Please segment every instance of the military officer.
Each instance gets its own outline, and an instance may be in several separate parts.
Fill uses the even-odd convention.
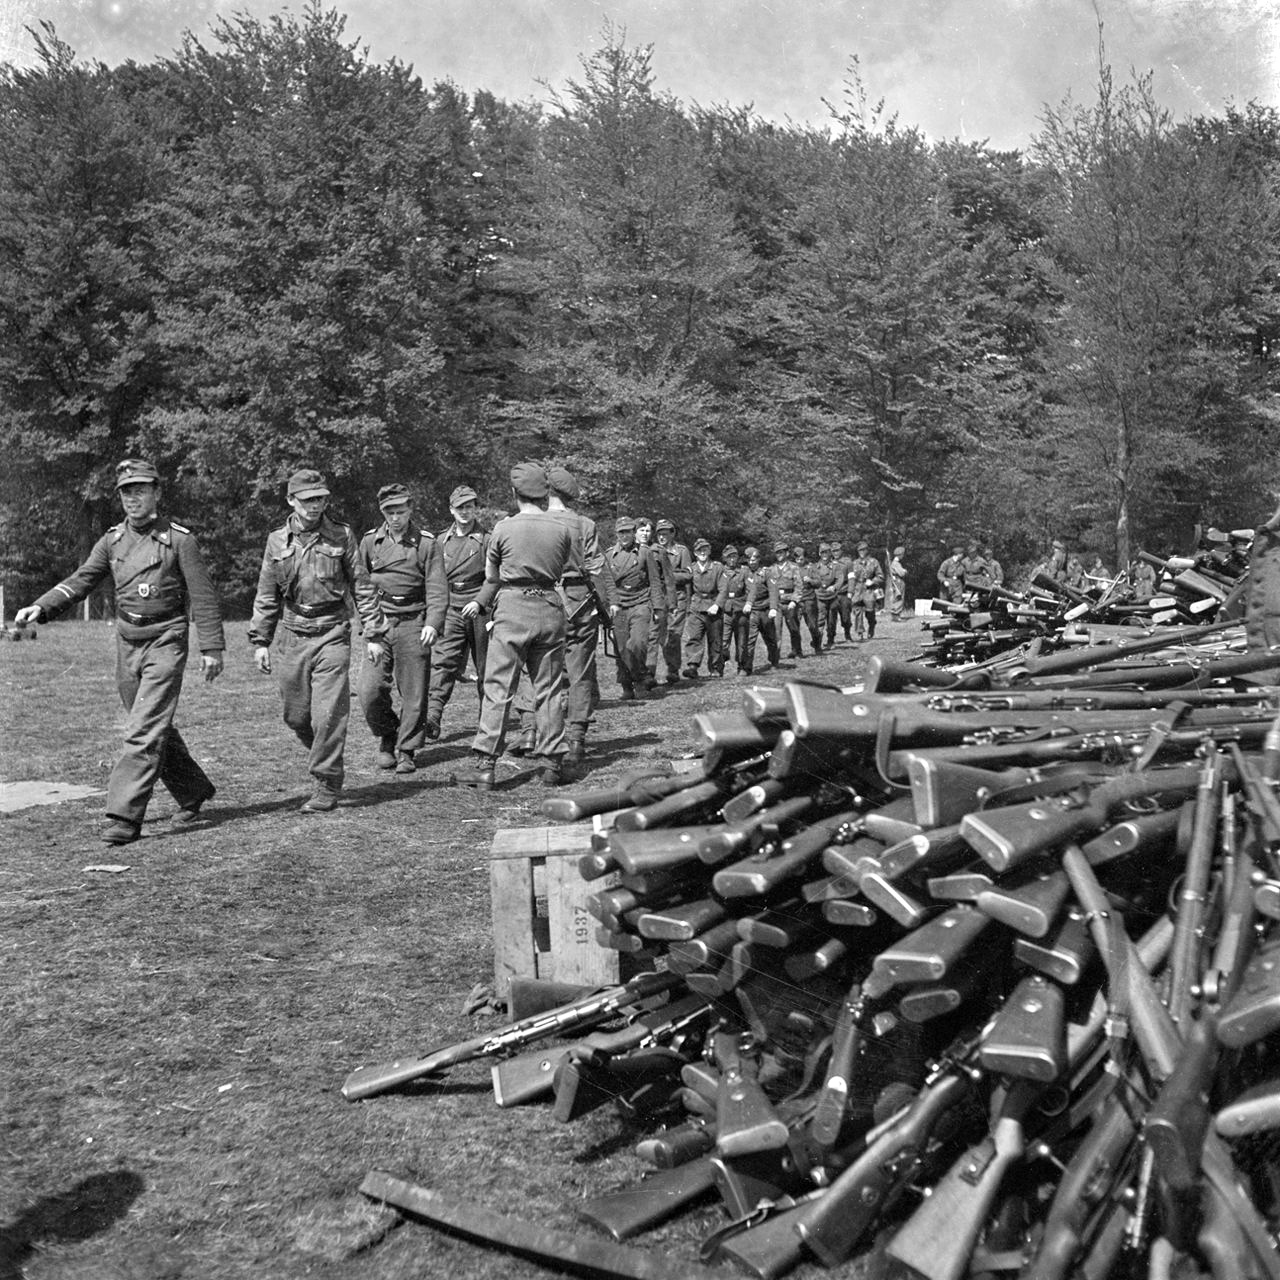
[[[670,558],[653,543],[654,523],[648,516],[636,517],[635,537],[637,545],[642,546],[650,557],[662,583],[662,603],[650,627],[647,643],[643,691],[648,692],[656,687],[659,655],[665,655],[671,615],[676,608],[677,598],[674,569]],[[668,666],[666,677],[668,683],[679,682],[678,657],[676,666]]]
[[[576,478],[562,465],[548,470],[549,495],[547,512],[567,526],[573,538],[573,550],[560,585],[566,613],[565,673],[568,687],[565,764],[575,766],[583,757],[591,715],[599,699],[596,666],[596,654],[601,616],[610,617],[613,600],[612,578],[608,573],[595,522],[568,505],[577,501],[581,492]]]
[[[666,602],[665,581],[650,549],[636,541],[636,521],[630,517],[619,517],[614,526],[616,541],[605,554],[606,567],[613,583],[612,621],[618,682],[624,699],[643,697],[647,694],[647,658],[650,632]]]
[[[379,742],[378,767],[406,775],[416,771],[416,753],[424,745],[431,648],[442,628],[448,605],[448,585],[434,535],[422,529],[413,518],[413,503],[407,487],[397,482],[380,487],[377,498],[384,522],[364,534],[359,547],[360,564],[372,582],[388,626],[382,661],[364,664],[358,682],[358,694],[368,726]],[[392,685],[401,700],[398,715],[393,707]]]
[[[663,654],[667,684],[678,683],[681,665],[683,641],[690,605],[693,556],[687,546],[676,540],[677,527],[670,519],[662,518],[656,523],[657,546],[666,556],[671,567],[674,596],[667,623],[666,637],[663,643]]]
[[[848,591],[848,569],[853,560],[843,552],[841,540],[831,540],[831,562],[837,577],[836,608],[845,641],[851,640],[852,607]],[[834,633],[829,639],[829,644],[834,642]]]
[[[709,674],[723,675],[723,612],[727,597],[727,585],[722,564],[710,558],[711,544],[707,539],[697,539],[694,548],[694,559],[691,569],[691,591],[683,656],[683,675],[688,678],[697,678],[705,646]]]
[[[443,565],[448,587],[448,606],[443,627],[433,647],[428,708],[425,730],[427,738],[439,738],[444,710],[470,656],[476,671],[478,698],[483,699],[484,675],[489,633],[484,616],[473,613],[464,614],[465,606],[476,598],[484,581],[489,535],[478,523],[477,496],[473,488],[465,484],[455,487],[450,495],[449,504],[453,522],[437,539],[437,549]]]
[[[803,656],[799,603],[801,587],[801,574],[799,568],[789,554],[789,543],[777,542],[774,546],[774,563],[770,570],[772,583],[776,592],[780,614],[785,624],[789,643],[789,657],[795,659]]]
[[[330,488],[321,472],[305,467],[289,477],[287,496],[292,512],[284,525],[268,534],[249,631],[257,666],[265,674],[276,673],[283,703],[283,718],[307,750],[314,794],[301,806],[307,814],[334,810],[344,782],[344,751],[350,707],[350,631],[347,596],[353,597],[363,625],[369,663],[382,664],[387,625],[373,585],[362,564],[351,527],[326,515]]]
[[[127,714],[123,750],[109,777],[103,841],[114,846],[136,841],[156,782],[161,781],[179,806],[173,820],[180,825],[194,821],[216,789],[190,754],[173,722],[188,656],[189,616],[195,620],[204,681],[213,682],[223,670],[224,637],[218,600],[194,536],[187,528],[158,513],[161,490],[159,474],[151,462],[130,457],[117,465],[114,479],[126,520],[107,531],[74,573],[14,616],[18,626],[33,625],[58,615],[111,576],[115,589],[117,688]]]
[[[769,668],[776,668],[780,661],[777,621],[779,610],[778,590],[770,569],[763,564],[763,558],[757,546],[749,545],[745,550],[747,561],[744,583],[744,611],[749,618],[744,659],[739,662],[739,669],[744,674],[753,674],[757,635],[764,640]]]
[[[494,761],[501,752],[510,705],[523,671],[528,673],[536,728],[535,756],[540,760],[540,778],[545,785],[559,785],[564,779],[566,685],[564,672],[565,610],[557,586],[566,574],[574,553],[574,535],[561,517],[548,511],[549,483],[543,467],[526,461],[511,468],[511,488],[518,512],[496,523],[488,544],[485,580],[476,597],[461,608],[468,619],[492,612],[492,622],[479,725],[472,747],[474,764],[454,774],[455,783],[489,791],[494,784]]]
[[[725,591],[722,661],[716,674],[722,675],[731,650],[738,673],[745,671],[747,644],[749,629],[749,611],[746,605],[746,585],[747,569],[740,564],[739,551],[735,544],[726,544],[721,553]]]
[[[874,637],[875,632],[877,608],[883,592],[883,572],[879,561],[870,555],[868,543],[863,539],[857,545],[857,555],[850,567],[848,579],[853,612],[853,628],[855,641]]]
[[[889,567],[887,583],[887,607],[892,621],[900,621],[905,606],[907,570],[905,564],[905,546],[901,545],[894,548]]]
[[[797,613],[803,620],[810,637],[813,652],[816,657],[822,653],[822,635],[817,602],[817,588],[819,580],[816,563],[808,562],[806,551],[802,543],[792,547],[792,561],[796,568],[799,584]]]
[[[962,564],[964,555],[964,548],[958,544],[953,546],[951,555],[940,564],[936,574],[939,585],[939,595],[943,600],[959,601],[963,592]]]

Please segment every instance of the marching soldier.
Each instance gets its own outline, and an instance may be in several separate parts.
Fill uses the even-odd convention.
[[[799,610],[799,600],[801,587],[799,566],[788,556],[789,546],[784,542],[776,542],[774,546],[774,563],[770,570],[771,583],[777,597],[780,614],[785,624],[789,643],[789,657],[795,659],[803,656],[802,650],[801,617]]]
[[[180,825],[193,822],[216,791],[173,725],[188,654],[189,617],[194,619],[201,653],[201,670],[206,683],[215,680],[223,670],[224,639],[219,604],[195,538],[188,529],[157,513],[161,492],[157,469],[148,461],[127,458],[116,467],[116,488],[126,519],[101,536],[77,571],[14,616],[19,626],[33,625],[53,617],[86,596],[110,575],[115,587],[117,689],[127,713],[123,751],[109,778],[103,841],[114,846],[136,841],[156,782],[161,781],[180,807],[172,820]]]
[[[327,516],[329,488],[320,471],[302,468],[289,478],[287,494],[292,513],[284,525],[268,534],[249,633],[259,671],[276,674],[282,698],[284,721],[307,749],[314,794],[301,806],[304,813],[333,811],[344,782],[344,752],[350,705],[350,625],[346,597],[353,596],[366,634],[368,662],[382,663],[387,625],[373,586],[362,565],[351,527]]]
[[[887,580],[887,608],[892,621],[900,621],[906,600],[906,586],[907,572],[904,559],[906,546],[899,545],[893,549]]]
[[[605,553],[606,568],[613,582],[613,601],[611,609],[618,682],[624,699],[643,698],[647,692],[647,660],[650,632],[666,602],[664,580],[649,548],[638,544],[636,538],[636,521],[629,517],[619,517],[614,524],[616,542]]]
[[[964,552],[962,546],[956,545],[952,549],[952,554],[941,563],[937,571],[937,579],[939,583],[939,597],[946,600],[959,601],[963,592],[962,564]]]
[[[483,615],[464,612],[465,606],[476,598],[484,581],[489,534],[478,525],[477,495],[469,485],[459,485],[451,492],[449,504],[453,522],[437,539],[437,547],[447,580],[448,602],[444,625],[433,648],[428,709],[425,730],[427,738],[436,739],[440,736],[443,713],[470,655],[477,676],[477,697],[483,701],[484,675],[489,633]]]
[[[834,564],[832,557],[832,544],[825,542],[819,542],[819,561],[813,568],[816,584],[816,597],[820,633],[824,633],[828,650],[834,645],[838,619],[839,568]]]
[[[681,665],[683,640],[690,606],[693,558],[688,547],[676,540],[676,527],[670,519],[662,518],[656,524],[657,547],[667,558],[670,565],[674,596],[668,619],[666,634],[662,649],[668,684],[678,683]]]
[[[822,631],[819,619],[816,591],[819,579],[816,564],[807,561],[804,545],[796,545],[792,550],[793,562],[796,567],[799,583],[797,612],[808,630],[814,655],[819,656],[822,651]]]
[[[590,719],[598,700],[596,657],[600,618],[610,616],[613,597],[612,587],[595,522],[568,506],[579,499],[580,489],[575,477],[564,467],[556,466],[548,471],[550,491],[547,512],[565,524],[574,539],[572,553],[560,585],[566,612],[565,673],[568,685],[565,764],[576,766],[583,757]]]
[[[843,551],[842,544],[839,540],[834,540],[830,543],[832,556],[831,563],[837,579],[836,598],[836,609],[845,640],[851,641],[852,608],[848,590],[848,571],[852,561]],[[833,643],[833,634],[828,642]]]
[[[657,685],[658,657],[666,653],[667,638],[671,616],[676,607],[677,597],[673,564],[670,557],[653,544],[654,525],[650,517],[636,517],[635,528],[636,543],[643,548],[650,557],[662,583],[662,603],[650,627],[647,644],[643,692],[652,691]],[[675,667],[668,665],[666,676],[667,683],[676,683],[679,679],[678,657]]]
[[[779,610],[778,588],[770,569],[764,566],[762,555],[756,546],[748,546],[745,550],[747,561],[744,579],[744,611],[748,620],[744,656],[739,663],[740,673],[749,675],[753,673],[757,636],[764,641],[769,668],[776,668],[780,661],[777,621]]]
[[[455,783],[485,791],[493,789],[495,759],[501,752],[511,702],[523,671],[529,675],[536,728],[535,755],[541,760],[540,775],[544,785],[558,785],[564,781],[565,651],[565,611],[557,587],[572,559],[575,539],[566,521],[548,511],[549,485],[545,470],[536,464],[525,462],[511,468],[511,485],[518,512],[497,522],[489,538],[484,583],[476,597],[462,607],[463,616],[474,619],[491,612],[492,622],[479,725],[472,747],[474,766],[454,774]]]
[[[735,545],[729,544],[722,549],[721,557],[725,590],[723,650],[721,663],[717,674],[723,674],[724,666],[731,650],[737,671],[741,674],[745,670],[749,624],[749,611],[746,604],[746,581],[748,570],[739,563],[739,551]]]
[[[695,558],[691,568],[691,591],[687,621],[688,634],[685,639],[683,654],[684,666],[682,675],[689,678],[697,678],[705,646],[709,674],[723,675],[723,611],[727,598],[727,585],[722,564],[710,558],[711,544],[705,539],[697,539],[694,549]]]
[[[857,555],[850,568],[848,580],[853,611],[853,627],[855,640],[874,638],[877,608],[883,584],[883,573],[879,561],[869,555],[869,543],[864,540],[857,544]]]
[[[363,665],[357,689],[368,727],[379,740],[378,766],[404,775],[416,771],[416,754],[425,743],[431,647],[443,626],[448,603],[448,586],[434,536],[415,524],[411,495],[402,483],[383,485],[377,496],[384,523],[363,535],[359,549],[360,564],[371,580],[388,626],[382,661]],[[393,683],[401,702],[398,716],[392,706]]]

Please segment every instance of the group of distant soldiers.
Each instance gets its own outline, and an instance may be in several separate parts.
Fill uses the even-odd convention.
[[[862,541],[847,558],[839,542],[821,542],[813,562],[802,544],[777,542],[770,565],[756,546],[725,546],[715,561],[706,538],[684,546],[671,520],[617,518],[614,544],[603,550],[594,522],[572,509],[580,490],[566,469],[521,462],[511,472],[512,515],[484,530],[474,489],[460,484],[450,494],[451,525],[435,537],[416,518],[412,496],[402,483],[385,484],[377,495],[382,521],[361,538],[328,511],[330,488],[321,472],[305,467],[291,474],[285,495],[291,514],[267,537],[248,634],[258,669],[277,678],[285,722],[306,750],[312,791],[301,810],[320,814],[336,807],[344,782],[350,691],[352,603],[367,647],[356,690],[383,769],[411,775],[424,743],[440,736],[444,710],[470,662],[481,700],[471,764],[453,775],[458,784],[489,790],[510,722],[521,726],[516,752],[533,757],[542,782],[555,786],[583,756],[588,726],[599,699],[595,654],[602,625],[611,632],[623,698],[643,698],[657,685],[660,661],[669,685],[701,675],[723,676],[730,654],[739,673],[752,674],[759,641],[772,668],[780,663],[784,636],[792,659],[804,657],[804,632],[815,656],[834,645],[838,630],[852,642],[873,636],[887,586],[891,615],[899,617],[906,589],[901,547],[891,559],[888,574]],[[160,513],[161,479],[153,463],[132,457],[116,467],[116,486],[126,519],[103,535],[79,569],[15,616],[25,626],[62,613],[109,578],[115,589],[118,690],[128,714],[123,752],[111,775],[103,840],[118,845],[137,840],[154,786],[161,781],[176,800],[175,825],[194,823],[216,791],[173,725],[194,620],[205,680],[221,674],[225,647],[219,602],[194,535]]]
[[[1005,570],[989,545],[970,539],[966,544],[953,543],[951,553],[937,569],[938,595],[943,600],[958,601],[966,590],[980,590],[1005,586]],[[1087,566],[1077,555],[1069,553],[1064,540],[1054,539],[1048,555],[1034,566],[1027,577],[1030,582],[1041,574],[1078,591],[1111,584],[1112,574],[1097,554]],[[1149,585],[1145,599],[1154,593],[1155,571],[1149,564],[1138,562],[1142,582]]]

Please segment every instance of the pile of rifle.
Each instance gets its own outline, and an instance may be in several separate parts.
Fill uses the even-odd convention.
[[[983,662],[1036,641],[1043,647],[1068,642],[1089,628],[1173,626],[1205,624],[1240,614],[1232,605],[1240,596],[1248,568],[1232,576],[1234,562],[1220,563],[1207,556],[1164,559],[1142,551],[1138,556],[1157,570],[1156,595],[1139,601],[1126,575],[1078,589],[1044,574],[1037,574],[1023,593],[992,585],[968,589],[960,601],[935,599],[931,605],[936,616],[923,622],[930,639],[921,649],[918,660],[942,666]]]
[[[1273,667],[1275,652],[1193,662],[1152,659],[1168,638],[1048,655],[1008,687],[937,688],[940,672],[872,659],[866,688],[854,691],[797,683],[748,691],[743,714],[697,717],[707,747],[698,773],[635,778],[613,789],[546,801],[549,817],[613,816],[582,861],[604,945],[655,958],[653,973],[433,1057],[354,1075],[343,1092],[354,1098],[480,1054],[500,1055],[540,1037],[574,1031],[580,1038],[495,1064],[499,1103],[550,1094],[564,1121],[611,1101],[650,1130],[636,1151],[655,1168],[640,1184],[587,1202],[581,1216],[623,1241],[717,1197],[725,1213],[702,1258],[770,1278],[808,1261],[834,1267],[853,1257],[931,1280],[983,1277],[1280,1276],[1274,1231],[1280,1215],[1280,1060],[1273,1039],[1280,1020],[1280,704],[1276,687],[1242,685],[1241,674]]]

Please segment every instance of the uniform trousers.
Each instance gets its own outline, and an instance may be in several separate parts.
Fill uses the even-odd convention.
[[[874,638],[876,623],[876,604],[874,597],[869,598],[858,598],[853,604],[853,627],[855,638]]]
[[[662,649],[667,675],[673,677],[679,674],[686,631],[690,616],[689,601],[678,594],[676,604],[671,610],[667,619],[665,636],[662,641]]]
[[[344,621],[317,635],[298,634],[283,626],[278,633],[273,664],[282,697],[284,721],[309,752],[308,770],[318,786],[333,793],[341,790],[344,777],[344,750],[350,712],[350,625]]]
[[[705,647],[708,671],[714,674],[722,674],[724,667],[723,638],[723,616],[718,612],[714,614],[694,609],[688,613],[686,625],[686,633],[683,646],[683,661],[686,670],[698,670]]]
[[[776,619],[768,617],[768,609],[763,606],[750,610],[745,655],[745,664],[742,668],[745,673],[749,674],[753,671],[756,646],[758,636],[763,640],[768,660],[772,666],[777,666],[780,660],[780,656]]]
[[[834,644],[839,616],[839,596],[834,596],[828,599],[818,599],[820,629],[825,630],[826,642],[828,648]]]
[[[493,626],[490,633],[480,716],[472,751],[492,758],[503,750],[507,716],[523,671],[527,673],[532,696],[536,736],[534,753],[545,758],[562,756],[566,749],[564,734],[566,691],[564,664],[565,640],[565,613],[559,597],[554,591],[507,587],[500,589],[493,609]]]
[[[626,690],[641,687],[645,684],[647,656],[652,629],[652,608],[647,599],[642,603],[620,605],[612,620],[618,683]]]
[[[433,647],[431,666],[427,718],[438,724],[470,654],[476,671],[478,697],[482,699],[489,635],[485,617],[463,618],[461,610],[470,597],[451,598],[442,630]]]
[[[805,627],[809,634],[812,647],[814,653],[820,653],[822,648],[822,628],[819,616],[819,607],[815,596],[801,598],[798,604],[797,612],[803,620]]]
[[[157,780],[163,783],[181,809],[198,803],[214,795],[214,787],[190,753],[173,723],[188,655],[188,631],[185,625],[172,628],[153,638],[133,641],[117,636],[117,687],[127,715],[123,752],[109,776],[106,816],[140,826]]]
[[[421,749],[426,741],[425,725],[431,657],[420,641],[424,612],[405,615],[387,614],[388,632],[383,638],[383,655],[377,663],[365,662],[358,680],[358,695],[369,728],[376,737],[394,741],[394,751],[412,754]],[[399,713],[393,706],[393,687],[399,698]]]
[[[596,656],[599,639],[599,615],[596,609],[586,603],[592,596],[588,587],[563,587],[566,612],[566,631],[564,664],[567,684],[566,727],[575,734],[584,738],[592,715],[600,700]],[[534,729],[534,704],[532,696],[523,682],[512,702],[522,731]]]
[[[665,656],[669,633],[671,610],[664,606],[658,610],[649,627],[646,644],[645,659],[643,665],[648,684],[656,682],[659,655]],[[668,666],[668,675],[678,674],[677,670]]]
[[[724,615],[724,654],[726,662],[731,651],[738,672],[748,671],[751,665],[748,659],[748,640],[750,628],[750,613],[744,609],[731,610],[727,608]]]

